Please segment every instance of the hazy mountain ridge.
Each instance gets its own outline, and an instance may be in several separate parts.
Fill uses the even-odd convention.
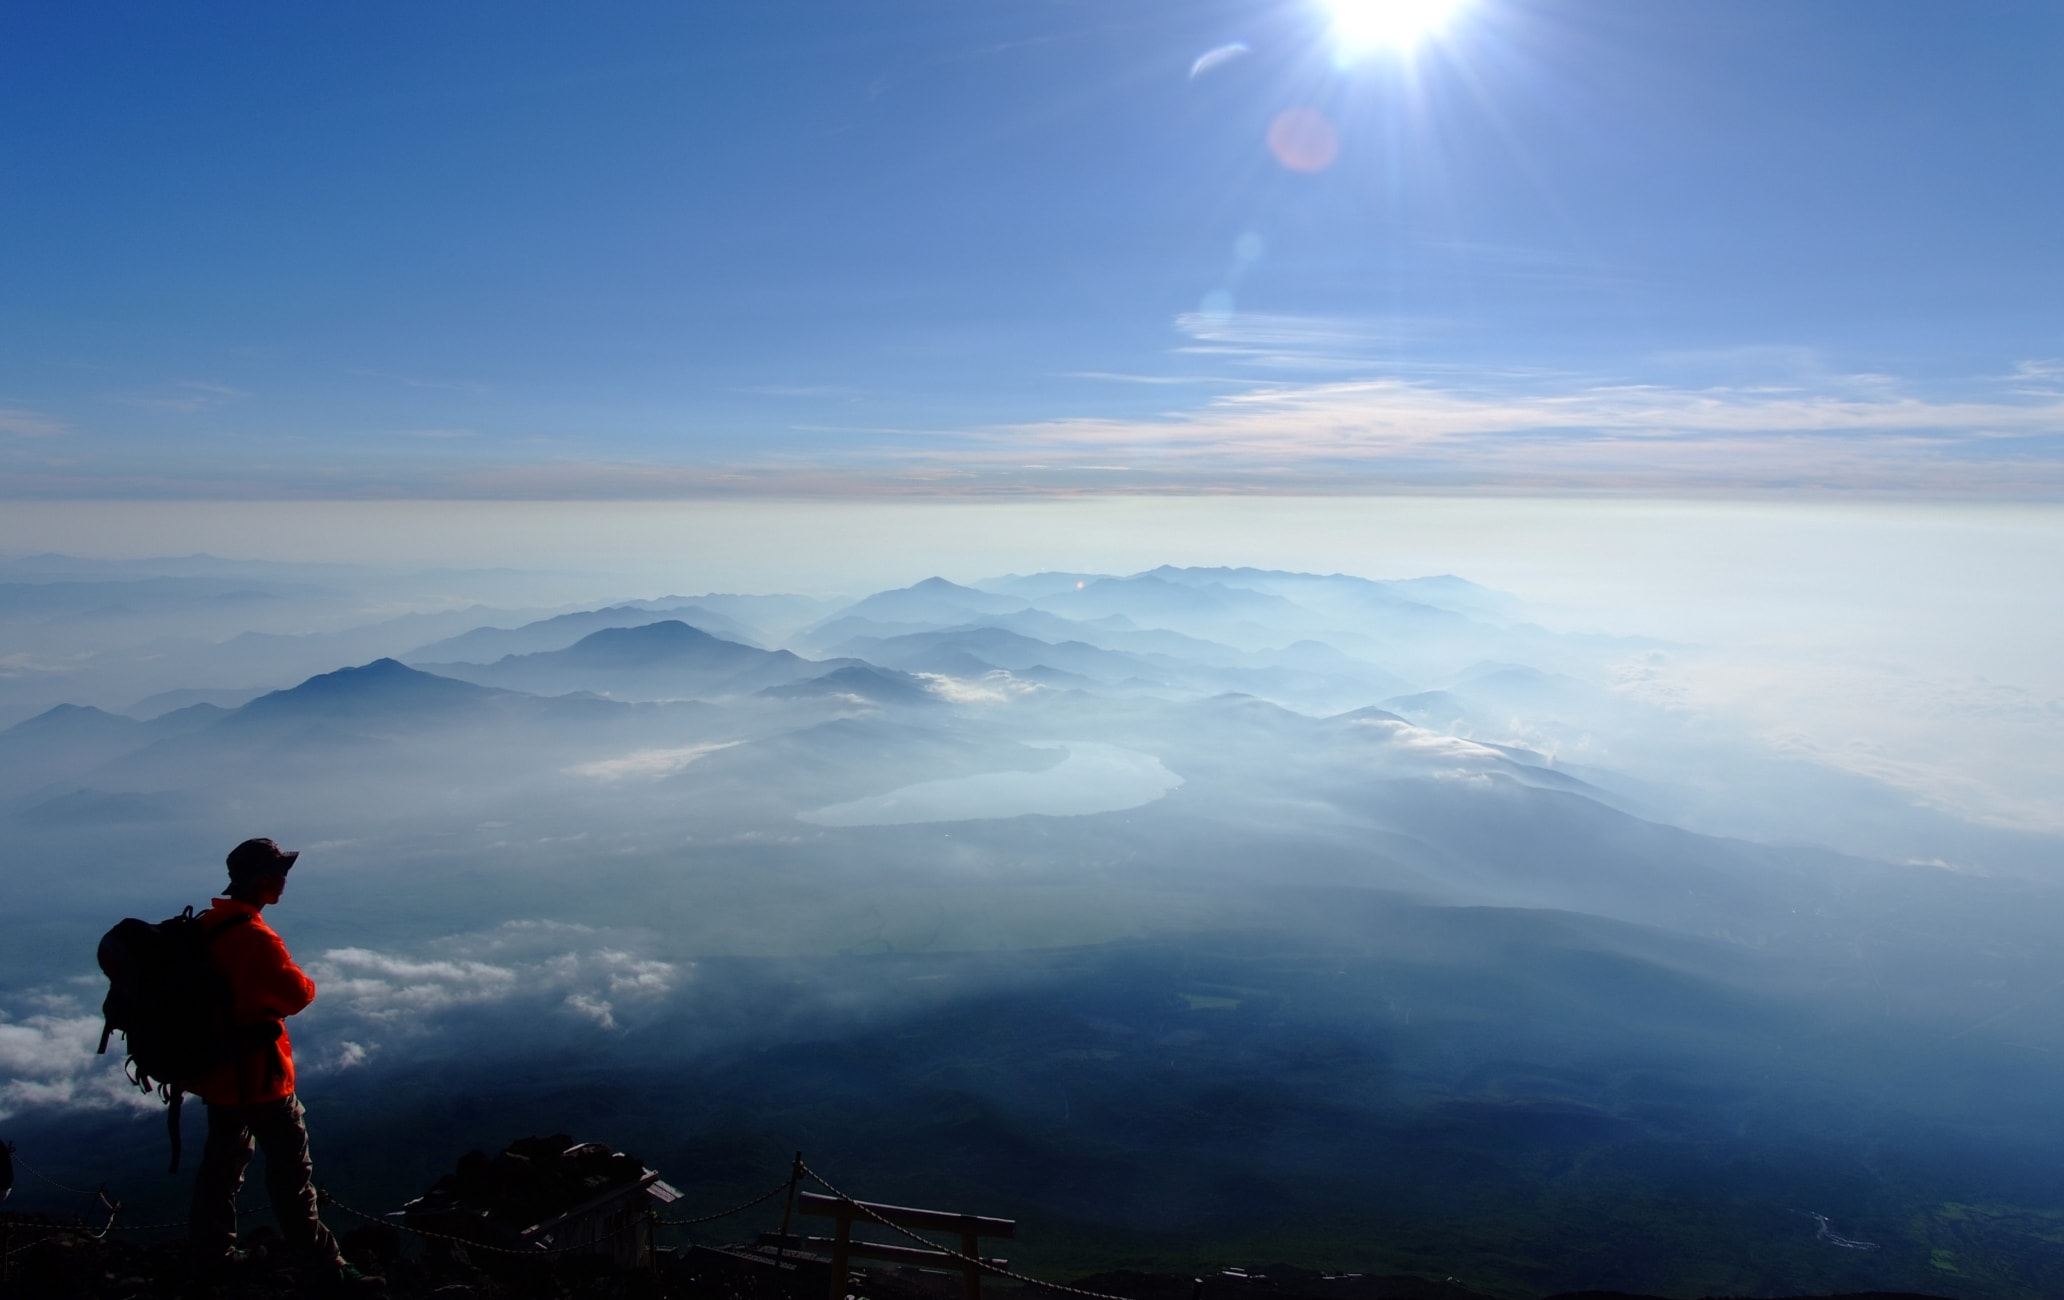
[[[564,614],[512,628],[478,627],[459,635],[423,645],[399,657],[407,662],[447,661],[490,664],[510,656],[566,649],[584,636],[603,629],[642,626],[672,619],[691,623],[700,629],[742,644],[756,644],[759,634],[745,625],[693,603],[644,607],[627,605]]]
[[[863,664],[839,668],[818,677],[762,688],[759,695],[782,699],[829,698],[874,706],[913,705],[935,705],[942,702],[940,697],[927,687],[923,679],[913,675]]]
[[[633,627],[613,627],[590,633],[563,650],[511,655],[490,664],[425,664],[424,668],[464,680],[550,694],[587,690],[634,698],[743,694],[847,665],[847,659],[809,661],[786,650],[766,650],[717,637],[674,618]]]

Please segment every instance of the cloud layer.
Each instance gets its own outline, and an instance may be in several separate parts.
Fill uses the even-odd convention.
[[[2064,362],[2032,358],[1956,384],[1841,371],[1796,348],[1648,358],[1626,376],[1601,378],[1519,367],[1398,360],[1434,328],[1330,318],[1197,312],[1177,317],[1169,374],[1126,377],[1220,388],[1218,395],[1151,414],[1081,412],[1025,422],[926,427],[921,421],[833,431],[799,424],[724,443],[613,432],[608,412],[595,412],[586,429],[547,441],[483,427],[465,448],[426,449],[415,428],[320,457],[294,438],[219,446],[191,440],[173,460],[88,426],[69,427],[42,413],[0,410],[0,429],[16,434],[6,490],[15,496],[285,496],[522,499],[1261,492],[1511,491],[1742,492],[1825,490],[1959,496],[2053,496],[2064,489]],[[32,451],[28,440],[66,431],[64,456]]]
[[[1257,386],[1151,419],[1074,418],[1025,425],[982,435],[952,457],[961,465],[999,468],[1028,461],[1117,463],[1140,475],[1303,488],[1326,482],[1345,489],[1386,481],[1454,487],[1643,489],[1825,487],[1951,493],[2064,487],[2064,396],[2026,391],[1952,401],[1915,396],[1864,376],[1843,382],[1841,392],[1777,386],[1684,388],[1650,384],[1471,384],[1425,379],[1384,378]]]
[[[511,922],[484,934],[447,937],[420,954],[400,954],[359,947],[331,949],[307,965],[332,1010],[358,1022],[359,1030],[418,1028],[425,1017],[452,1009],[524,1001],[558,1005],[606,1030],[619,1027],[614,1013],[623,1005],[655,1002],[674,990],[683,973],[678,965],[633,953],[620,935],[612,939],[583,926],[541,921]]]
[[[42,1007],[19,1017],[0,1009],[0,1121],[36,1109],[82,1110],[147,1109],[158,1104],[154,1095],[146,1094],[127,1081],[120,1069],[119,1041],[110,1045],[110,1056],[100,1057],[95,1052],[101,1028],[100,1016],[88,1012],[78,998],[60,993],[47,993],[31,1000]]]
[[[450,936],[405,953],[360,947],[331,949],[303,965],[319,987],[317,1003],[292,1023],[298,1067],[305,1073],[318,1075],[364,1066],[388,1041],[428,1033],[450,1014],[523,1014],[529,1033],[539,1029],[538,1015],[558,1014],[569,1031],[617,1031],[626,1012],[656,1007],[680,986],[687,972],[682,965],[642,954],[640,936],[551,921],[517,921],[480,933]],[[119,1037],[104,1057],[95,1053],[102,1020],[86,1006],[87,994],[62,986],[23,993],[12,1008],[0,1007],[0,1121],[24,1113],[156,1108],[159,1102],[124,1079]],[[74,981],[81,988],[100,989],[97,975]]]

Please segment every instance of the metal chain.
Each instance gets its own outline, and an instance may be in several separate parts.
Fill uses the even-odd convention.
[[[120,1211],[121,1203],[109,1201],[103,1192],[95,1194],[100,1203],[108,1209],[108,1220],[97,1232],[79,1224],[67,1225],[48,1225],[49,1231],[32,1241],[7,1251],[0,1259],[8,1258],[63,1235],[74,1234],[96,1241],[105,1239],[110,1232],[115,1230],[114,1221]]]
[[[164,1231],[190,1227],[189,1221],[183,1221],[147,1224],[114,1224],[111,1215],[110,1222],[97,1232],[88,1232],[83,1227],[72,1225],[54,1225],[49,1233],[38,1241],[47,1240],[53,1236],[76,1232],[97,1240],[112,1232],[137,1232]],[[236,1214],[239,1218],[268,1211],[272,1208],[269,1203],[255,1208],[237,1210]],[[20,1252],[19,1248],[9,1254]]]
[[[16,1150],[11,1158],[14,1165],[27,1171],[42,1181],[61,1190],[83,1196],[94,1196],[96,1191],[75,1187],[59,1182],[45,1174],[20,1156]]]
[[[1014,1272],[997,1264],[938,1244],[877,1214],[865,1204],[843,1192],[807,1166],[798,1161],[803,1171],[839,1200],[850,1205],[872,1221],[930,1249],[991,1273],[1042,1289],[1086,1298],[1090,1300],[1128,1300],[1124,1298],[1080,1289]]]
[[[56,1237],[73,1230],[68,1227],[51,1227],[44,1235],[22,1245],[6,1251],[4,1255],[0,1255],[0,1259],[11,1258]]]
[[[766,1192],[750,1200],[726,1210],[717,1213],[684,1220],[655,1219],[655,1223],[661,1226],[676,1227],[691,1226],[729,1217],[754,1207],[786,1191],[790,1182],[785,1179]]]
[[[113,1226],[110,1230],[126,1232],[159,1231],[190,1227],[189,1220],[167,1223]],[[239,1218],[265,1212],[271,1209],[271,1205],[268,1203],[257,1207],[236,1210],[235,1215]]]
[[[96,1193],[96,1198],[108,1211],[107,1221],[98,1232],[87,1234],[91,1240],[104,1240],[114,1227],[115,1220],[121,1209],[121,1203],[109,1200],[104,1190]]]

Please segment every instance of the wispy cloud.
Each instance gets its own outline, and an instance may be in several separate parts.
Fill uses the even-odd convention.
[[[128,405],[149,409],[181,413],[195,413],[216,408],[248,397],[249,393],[228,385],[202,380],[178,380],[164,390],[153,393],[125,395],[117,399]]]
[[[476,396],[483,395],[489,391],[488,386],[477,381],[460,380],[422,377],[382,370],[359,368],[348,372],[358,377],[378,380],[418,390],[450,392]]]
[[[2023,360],[2016,365],[2007,382],[2017,391],[2031,396],[2064,397],[2064,359],[2045,359],[2041,360]]]
[[[1017,678],[1007,671],[998,669],[976,678],[956,678],[942,674],[916,673],[932,694],[955,704],[1002,704],[1045,689],[1038,683]]]
[[[1175,350],[1180,354],[1218,357],[1255,368],[1310,372],[1368,371],[1373,358],[1394,353],[1406,342],[1421,338],[1438,328],[1429,322],[1374,321],[1345,317],[1199,311],[1180,314],[1174,324],[1187,341]]]
[[[818,398],[858,399],[865,395],[862,390],[854,387],[834,385],[782,384],[762,384],[745,387],[737,390],[751,395],[801,399]]]
[[[1086,460],[1228,476],[1380,475],[1457,485],[1716,488],[1818,486],[1912,490],[2064,486],[2064,396],[2011,391],[1986,399],[1943,399],[1911,395],[1883,376],[1850,376],[1834,392],[1783,386],[1688,387],[1575,382],[1472,386],[1390,378],[1258,387],[1148,419],[1075,418],[1032,423],[976,434],[958,454],[933,458],[968,463]]]
[[[271,439],[265,459],[82,456],[30,465],[28,443],[15,444],[0,496],[223,497],[245,492],[318,498],[611,499],[1041,495],[1126,493],[1645,492],[1735,493],[1817,491],[2043,498],[2064,494],[2064,362],[2029,358],[1965,380],[1919,382],[1877,370],[1842,369],[1810,349],[1778,345],[1653,356],[1620,378],[1489,363],[1468,367],[1429,344],[1442,324],[1338,317],[1193,313],[1177,318],[1174,373],[1096,372],[1086,377],[1164,390],[1163,410],[1112,415],[1080,395],[1085,412],[1005,424],[927,427],[913,418],[860,426],[789,425],[747,442],[566,435],[548,441],[464,437],[465,429],[434,428],[355,446],[348,451]],[[1195,353],[1212,356],[1221,378],[1183,376]],[[36,433],[55,423],[29,412]]]
[[[1152,386],[1226,385],[1243,386],[1251,384],[1251,378],[1138,374],[1098,371],[1066,372],[1060,377]]]
[[[619,757],[580,764],[566,769],[568,774],[608,782],[630,780],[656,780],[679,772],[706,755],[740,744],[737,740],[671,748],[651,748],[635,750]]]
[[[1191,65],[1188,75],[1192,80],[1232,63],[1251,52],[1244,42],[1237,41],[1218,46],[1198,56]]]
[[[68,431],[67,426],[58,420],[38,412],[22,408],[0,407],[0,433],[23,438],[53,438],[65,435]]]

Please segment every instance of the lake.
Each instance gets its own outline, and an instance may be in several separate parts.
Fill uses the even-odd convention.
[[[880,825],[1005,818],[1031,814],[1062,816],[1120,811],[1149,803],[1181,785],[1183,780],[1151,755],[1103,742],[1056,742],[1068,755],[1062,762],[1040,772],[1002,772],[922,782],[877,795],[841,803],[799,814],[799,820],[827,826]]]

